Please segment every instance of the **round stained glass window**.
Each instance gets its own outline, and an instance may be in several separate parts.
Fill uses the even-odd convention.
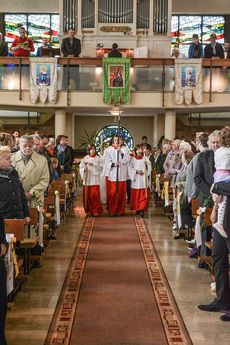
[[[97,154],[100,155],[101,145],[102,143],[102,148],[103,150],[107,148],[114,135],[118,133],[118,127],[116,124],[112,124],[104,127],[99,130],[95,138],[95,142]],[[134,142],[132,134],[124,127],[120,125],[120,135],[124,140],[125,145],[131,150],[133,150],[134,146]]]

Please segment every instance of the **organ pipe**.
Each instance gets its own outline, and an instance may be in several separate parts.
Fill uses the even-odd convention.
[[[98,5],[98,19],[100,23],[131,23],[133,20],[133,0],[99,0]]]
[[[154,3],[153,25],[153,31],[156,33],[162,34],[167,33],[168,14],[168,0],[155,0]]]

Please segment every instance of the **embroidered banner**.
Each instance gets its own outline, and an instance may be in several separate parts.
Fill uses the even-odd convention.
[[[128,104],[130,101],[130,58],[103,58],[104,82],[104,96],[103,94],[104,103],[109,104],[112,102],[115,103],[120,103],[122,102]]]
[[[177,104],[182,104],[185,102],[186,105],[190,105],[193,99],[198,104],[202,104],[202,59],[176,59],[175,62],[175,100]]]
[[[37,102],[39,98],[44,105],[48,97],[49,102],[56,103],[57,85],[57,58],[45,58],[31,57],[30,60],[30,97],[33,104]]]

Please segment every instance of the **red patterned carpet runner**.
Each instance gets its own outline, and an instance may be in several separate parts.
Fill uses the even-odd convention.
[[[50,329],[46,340],[45,345],[57,344],[70,345],[191,345],[192,343],[183,322],[154,247],[148,233],[147,228],[143,219],[130,214],[124,217],[112,218],[106,216],[95,219],[87,218],[82,231],[80,239],[76,247]]]

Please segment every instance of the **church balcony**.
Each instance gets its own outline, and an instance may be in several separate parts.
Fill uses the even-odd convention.
[[[102,91],[103,93],[103,81],[102,58],[58,58],[57,98],[57,102],[53,104],[47,102],[44,104],[39,103],[33,104],[30,101],[30,95],[29,91],[30,83],[30,58],[4,57],[0,57],[0,107],[3,109],[12,109],[16,107],[40,109],[53,109],[61,107],[72,110],[83,108],[108,107],[103,102]],[[202,104],[198,105],[194,103],[188,107],[188,106],[176,104],[174,91],[175,85],[174,59],[152,59],[140,58],[138,59],[131,59],[130,79],[131,101],[130,105],[124,105],[125,108],[146,108],[160,110],[173,108],[182,111],[186,110],[201,111],[228,108],[230,107],[230,60],[217,60],[203,59],[203,100]],[[76,73],[79,70],[80,83],[78,90],[72,79],[72,75]],[[69,68],[70,74],[70,82],[68,86],[67,72]]]

